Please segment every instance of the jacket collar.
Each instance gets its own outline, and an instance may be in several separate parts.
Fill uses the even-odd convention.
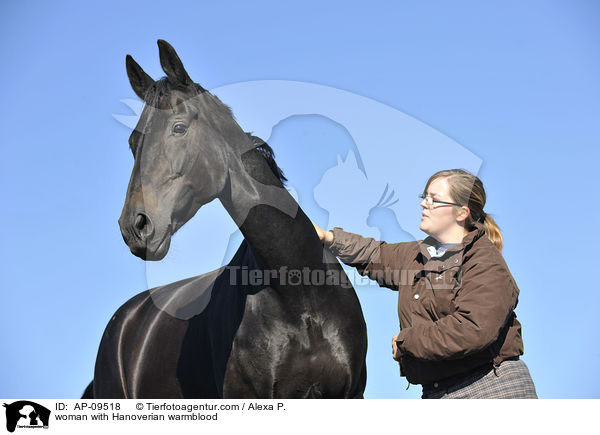
[[[443,255],[451,254],[453,255],[457,252],[461,251],[465,248],[473,243],[485,234],[485,230],[483,224],[479,222],[474,223],[475,228],[466,234],[463,238],[462,242],[456,245],[449,247]],[[429,236],[423,240],[418,242],[421,253],[427,262],[431,258],[431,255],[428,250],[429,247],[437,245],[439,243],[433,236]]]

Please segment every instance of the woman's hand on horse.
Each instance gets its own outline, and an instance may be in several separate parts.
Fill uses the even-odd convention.
[[[333,232],[328,230],[324,230],[319,227],[318,225],[311,221],[311,222],[315,228],[315,229],[320,240],[322,242],[324,241],[330,243],[333,241]]]

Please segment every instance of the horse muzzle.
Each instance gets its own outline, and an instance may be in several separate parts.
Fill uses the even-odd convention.
[[[134,213],[127,218],[122,215],[119,220],[119,224],[123,238],[133,254],[141,259],[149,261],[157,261],[163,259],[169,250],[171,237],[170,224],[162,231],[158,231],[152,219],[144,211],[139,211]]]

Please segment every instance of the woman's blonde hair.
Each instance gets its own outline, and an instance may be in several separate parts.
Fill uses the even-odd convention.
[[[482,222],[487,236],[497,248],[501,252],[503,245],[503,240],[500,229],[493,218],[483,211],[486,201],[486,194],[481,181],[478,177],[462,169],[453,169],[438,171],[430,177],[425,187],[425,192],[433,181],[439,178],[446,178],[449,187],[449,191],[452,201],[469,207],[471,213],[465,221],[465,228],[472,231],[475,221]]]

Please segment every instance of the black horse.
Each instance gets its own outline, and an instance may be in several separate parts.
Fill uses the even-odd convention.
[[[127,73],[134,92],[147,103],[129,141],[135,160],[119,225],[124,239],[133,254],[145,260],[160,260],[167,254],[171,237],[203,205],[218,197],[245,237],[230,263],[215,271],[142,292],[120,307],[107,325],[100,344],[94,376],[83,397],[112,398],[362,398],[366,382],[366,328],[359,301],[339,263],[320,243],[312,223],[283,185],[285,177],[274,161],[272,149],[265,142],[244,132],[235,121],[229,107],[190,79],[174,49],[165,41],[158,40],[161,65],[167,76],[154,82],[130,56],[126,56]]]

